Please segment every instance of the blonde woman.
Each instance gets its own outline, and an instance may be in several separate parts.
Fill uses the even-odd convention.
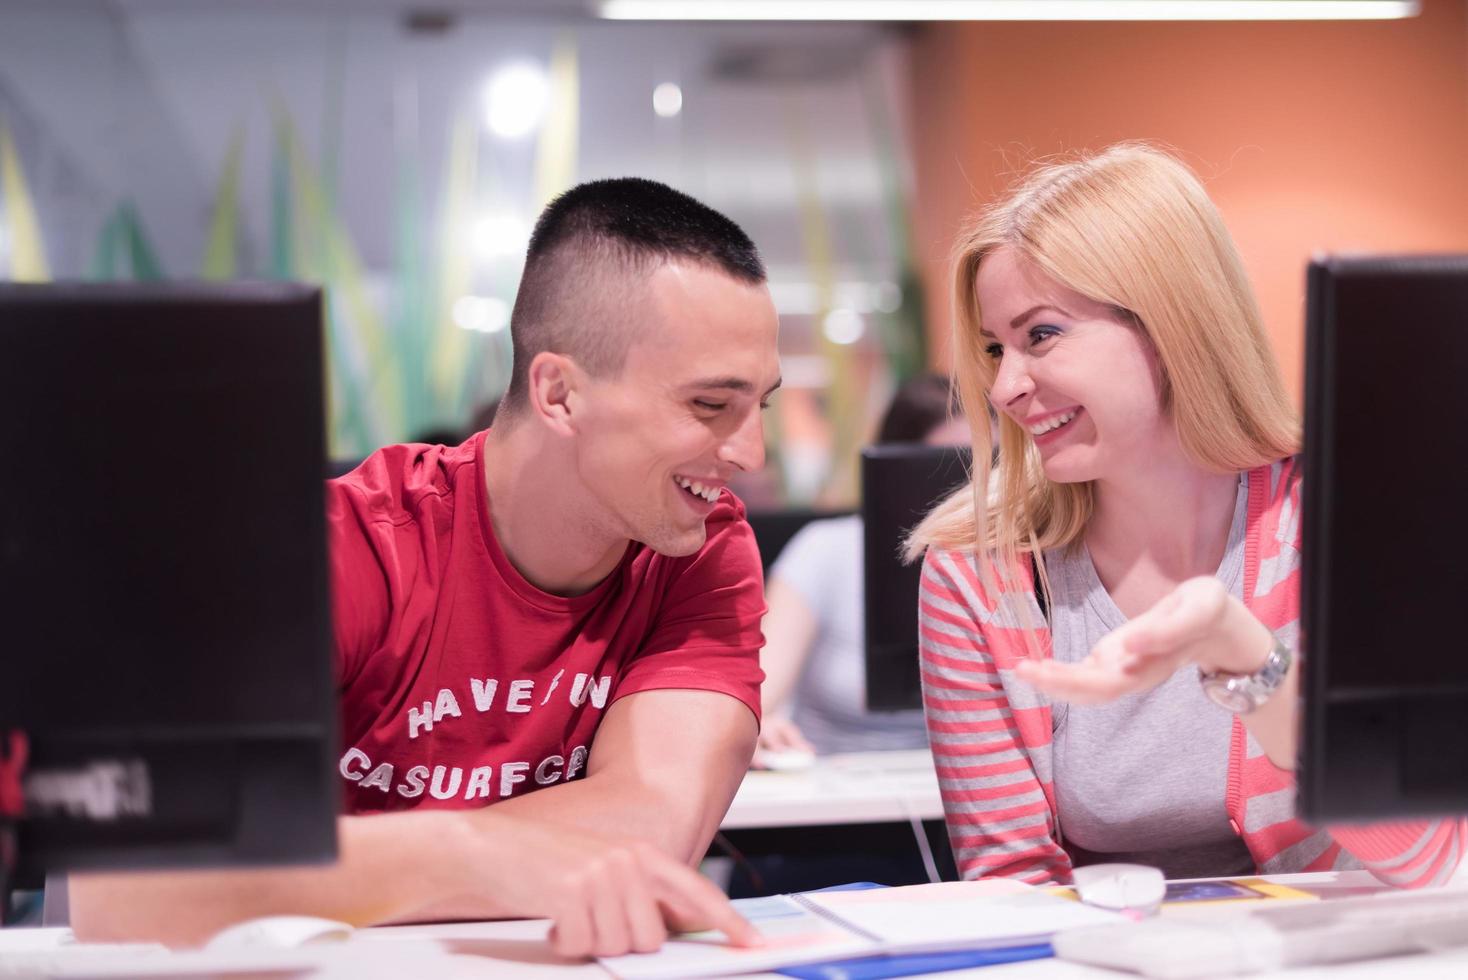
[[[1279,376],[1255,301],[1229,235],[1198,180],[1173,157],[1130,143],[1078,161],[1040,169],[960,236],[955,255],[955,364],[959,390],[978,447],[992,439],[985,401],[998,411],[998,464],[975,469],[972,484],[937,507],[913,534],[911,555],[926,551],[920,606],[925,709],[955,856],[965,878],[1000,875],[1036,882],[1067,882],[1075,865],[1115,859],[1157,865],[1170,877],[1365,868],[1402,887],[1439,883],[1453,874],[1466,835],[1463,820],[1315,829],[1293,818],[1299,578],[1299,425]]]

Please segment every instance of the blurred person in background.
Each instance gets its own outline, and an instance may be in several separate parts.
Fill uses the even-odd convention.
[[[921,710],[869,713],[865,707],[863,571],[863,522],[858,514],[809,522],[789,541],[770,570],[765,592],[769,608],[761,624],[766,639],[760,662],[767,676],[762,687],[763,724],[753,765],[759,769],[773,752],[827,753],[925,748],[927,741]],[[953,410],[951,387],[947,377],[924,373],[901,385],[886,409],[875,436],[877,444],[918,443],[936,446],[968,445],[971,436],[967,421]]]

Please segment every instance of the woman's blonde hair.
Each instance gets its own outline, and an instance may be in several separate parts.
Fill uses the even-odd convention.
[[[1143,144],[1125,143],[1074,161],[1043,166],[1028,176],[1008,198],[978,215],[957,239],[952,260],[955,387],[974,436],[974,464],[970,483],[941,502],[907,538],[907,557],[914,560],[929,545],[973,551],[993,557],[1006,581],[1013,581],[1019,555],[1077,543],[1093,512],[1092,483],[1056,484],[1045,477],[1030,434],[1006,415],[999,415],[997,464],[989,465],[993,435],[986,401],[998,367],[986,352],[975,277],[984,258],[1000,247],[1012,248],[1058,283],[1119,311],[1147,337],[1160,362],[1163,407],[1171,413],[1184,451],[1201,466],[1217,472],[1240,472],[1293,454],[1300,443],[1299,421],[1283,385],[1255,299],[1230,236],[1198,179],[1175,157]]]

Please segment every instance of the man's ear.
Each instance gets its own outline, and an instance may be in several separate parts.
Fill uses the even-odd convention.
[[[531,414],[560,434],[569,435],[575,431],[573,412],[583,379],[582,373],[571,357],[543,350],[533,358],[528,369],[528,389]]]

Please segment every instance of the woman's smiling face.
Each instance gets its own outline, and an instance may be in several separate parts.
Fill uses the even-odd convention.
[[[1056,282],[1016,251],[1006,247],[995,250],[980,262],[976,290],[987,355],[994,359],[995,376],[989,394],[993,406],[1029,432],[1041,456],[1046,476],[1054,482],[1071,483],[1106,479],[1141,463],[1176,438],[1170,417],[1162,406],[1160,369],[1156,354],[1143,332],[1125,312],[1089,298]]]

